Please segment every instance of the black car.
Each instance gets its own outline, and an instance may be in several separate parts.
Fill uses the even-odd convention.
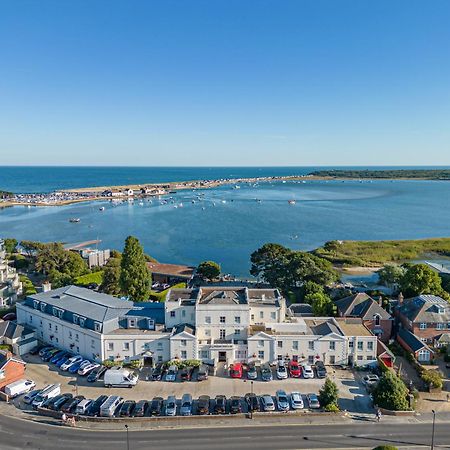
[[[29,354],[34,355],[38,354],[40,350],[44,348],[44,346],[43,345],[39,345],[33,348],[29,351]]]
[[[50,404],[49,403],[48,409],[55,410],[53,411],[58,411],[68,402],[72,401],[72,394],[68,393],[67,394],[63,394],[56,400]]]
[[[93,417],[98,416],[100,412],[101,405],[107,400],[108,396],[106,395],[101,395],[92,403],[88,410],[87,415]]]
[[[162,414],[163,404],[163,398],[159,397],[154,397],[151,403],[150,408],[148,408],[147,413],[151,416],[158,416]]]
[[[88,382],[94,382],[99,380],[106,370],[107,370],[105,366],[100,366],[92,371],[88,376],[87,379]]]
[[[137,403],[133,400],[126,400],[122,405],[119,412],[119,416],[124,417],[130,417],[132,414],[136,404]]]
[[[181,381],[191,381],[193,372],[194,371],[194,367],[185,367],[187,368],[183,368],[181,371],[180,377]]]
[[[199,415],[208,415],[210,411],[210,397],[206,395],[203,395],[199,397],[198,402],[198,406],[197,410]]]
[[[317,373],[317,378],[326,378],[327,374],[327,371],[325,366],[323,362],[322,361],[318,361],[315,363],[316,375]]]
[[[61,407],[61,411],[65,413],[70,413],[74,411],[76,407],[81,401],[85,399],[85,397],[81,395],[75,397],[74,398],[67,402]]]
[[[233,414],[241,413],[242,411],[241,402],[241,398],[237,396],[233,396],[230,400],[230,413]]]
[[[248,406],[248,410],[253,412],[255,411],[259,411],[260,407],[259,406],[259,399],[257,395],[253,393],[247,393],[245,396],[245,400]]]
[[[151,377],[153,381],[159,381],[162,379],[164,372],[164,366],[163,364],[159,364],[153,369]]]
[[[150,403],[146,400],[141,400],[137,402],[133,412],[133,416],[136,417],[141,417],[145,416],[145,414],[150,405]]]
[[[223,395],[217,395],[215,398],[214,409],[214,413],[217,414],[226,414],[226,406],[227,400],[225,396]]]
[[[207,379],[208,379],[209,372],[209,368],[207,365],[203,364],[199,367],[197,375],[197,381],[203,381]]]

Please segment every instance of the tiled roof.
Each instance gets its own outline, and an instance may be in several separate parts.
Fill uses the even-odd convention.
[[[335,301],[338,311],[344,316],[348,316],[359,317],[365,320],[373,319],[374,315],[379,315],[383,319],[387,320],[391,318],[390,314],[379,305],[378,302],[365,293],[359,293],[354,295]]]
[[[413,352],[416,352],[422,349],[426,349],[431,351],[432,352],[426,344],[421,341],[421,340],[408,330],[401,328],[398,332],[398,336],[404,341]]]
[[[440,323],[446,323],[450,322],[450,304],[445,300],[440,297],[433,295],[421,295],[416,297],[405,299],[401,305],[398,308],[399,313],[408,318],[411,322]]]

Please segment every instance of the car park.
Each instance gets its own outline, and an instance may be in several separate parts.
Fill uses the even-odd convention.
[[[208,379],[209,371],[209,369],[207,365],[203,364],[199,367],[197,374],[197,381],[203,381]]]
[[[222,395],[217,395],[215,398],[214,404],[214,408],[213,410],[215,414],[226,414],[226,407],[227,401],[226,396]]]
[[[298,378],[301,377],[302,373],[300,364],[296,361],[292,360],[293,361],[290,361],[288,366],[290,377],[294,378]]]
[[[167,382],[175,382],[177,376],[178,370],[177,366],[173,365],[169,367],[169,368],[165,378]]]
[[[162,363],[160,364],[158,364],[153,370],[151,376],[153,381],[160,381],[162,378],[164,371],[164,367]]]
[[[255,365],[250,365],[247,369],[247,379],[252,380],[256,380],[258,377],[258,373],[257,369]]]
[[[230,366],[230,377],[233,378],[238,378],[238,379],[242,378],[243,372],[243,368],[242,364],[238,362],[239,363],[235,363]]]
[[[275,411],[275,404],[273,400],[272,396],[268,395],[269,394],[265,394],[261,396],[261,404],[263,411],[267,412],[274,411]]]
[[[78,403],[75,409],[75,413],[79,415],[86,415],[90,408],[93,403],[93,400],[91,399],[84,399]]]
[[[312,378],[314,378],[314,372],[311,366],[307,364],[304,364],[302,367],[303,378],[307,379]]]
[[[312,393],[311,393],[307,395],[307,396],[309,407],[309,408],[313,409],[317,409],[320,408],[320,403],[318,398],[316,394]]]
[[[184,394],[182,398],[181,403],[180,412],[182,416],[188,416],[192,415],[192,396],[189,394]]]
[[[36,396],[42,392],[42,389],[36,389],[38,390],[33,390],[29,392],[23,397],[22,401],[26,404],[31,404]]]
[[[266,365],[262,367],[261,372],[261,377],[262,381],[266,381],[266,382],[274,380],[273,379],[272,372],[270,366]]]
[[[80,365],[83,360],[83,359],[81,356],[77,355],[70,358],[63,364],[60,367],[62,371],[66,371],[70,369],[70,367],[74,365],[75,364],[80,363]]]
[[[175,416],[177,411],[177,406],[176,399],[174,396],[170,396],[167,398],[166,405],[166,415],[169,416]]]
[[[327,374],[327,370],[323,362],[321,361],[317,361],[315,364],[315,366],[317,378],[326,378]]]
[[[186,367],[181,370],[180,377],[181,381],[191,381],[194,370],[194,367]]]
[[[34,381],[26,379],[23,379],[16,381],[5,386],[4,390],[5,394],[9,396],[10,398],[14,398],[20,395],[27,393],[36,387],[36,383]]]
[[[106,367],[102,365],[90,372],[87,378],[87,381],[91,383],[94,382],[98,381],[103,375],[107,369]]]
[[[154,397],[148,410],[150,416],[158,416],[162,414],[163,406],[163,402],[164,402],[162,397]]]
[[[210,412],[210,397],[206,395],[199,396],[197,410],[199,415],[208,415]]]
[[[252,412],[257,411],[260,409],[259,400],[258,396],[254,393],[247,393],[244,397],[248,407],[248,410]]]
[[[81,395],[75,397],[70,401],[65,403],[61,409],[62,412],[69,413],[73,412],[78,404],[83,400],[85,399],[85,397]]]
[[[241,399],[240,397],[236,396],[232,396],[230,399],[230,413],[233,414],[237,414],[242,412]]]
[[[125,400],[127,401],[123,402],[120,408],[119,412],[119,416],[122,417],[131,417],[134,409],[137,403],[133,400]]]
[[[367,386],[372,386],[379,382],[379,378],[377,375],[373,374],[370,374],[363,377],[363,383]]]
[[[280,362],[277,365],[276,375],[279,380],[288,378],[288,372],[284,363]]]
[[[101,406],[107,401],[109,397],[106,395],[101,395],[94,401],[92,403],[89,407],[87,414],[88,416],[95,417],[100,415]]]
[[[304,408],[304,404],[303,399],[301,393],[297,392],[292,392],[291,395],[291,405],[292,409],[296,410],[297,409],[302,409]]]
[[[64,351],[59,351],[53,355],[50,360],[50,362],[54,364],[62,357],[67,353]]]
[[[289,410],[290,407],[288,397],[285,391],[283,390],[278,390],[276,393],[276,401],[278,410],[285,412]]]

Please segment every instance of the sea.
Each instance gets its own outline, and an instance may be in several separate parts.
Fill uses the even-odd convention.
[[[196,265],[205,259],[220,262],[224,273],[249,278],[250,254],[266,242],[276,242],[295,249],[311,250],[330,240],[361,240],[412,239],[450,236],[450,181],[395,180],[307,180],[301,181],[277,181],[253,184],[242,183],[239,190],[227,185],[201,191],[181,191],[166,197],[167,203],[146,199],[130,201],[96,201],[56,207],[28,207],[18,206],[0,209],[0,236],[47,242],[56,241],[71,243],[100,239],[99,248],[122,249],[125,238],[130,234],[139,238],[146,252],[162,262]],[[85,167],[16,167],[0,167],[0,190],[25,193],[44,192],[81,187],[153,183],[188,180],[295,175],[304,175],[321,167]],[[72,218],[80,218],[78,223],[68,222]]]

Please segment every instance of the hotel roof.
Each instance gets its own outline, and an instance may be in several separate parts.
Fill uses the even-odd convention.
[[[335,318],[336,322],[337,322],[338,326],[346,336],[374,336],[363,324],[362,319],[356,318]]]

